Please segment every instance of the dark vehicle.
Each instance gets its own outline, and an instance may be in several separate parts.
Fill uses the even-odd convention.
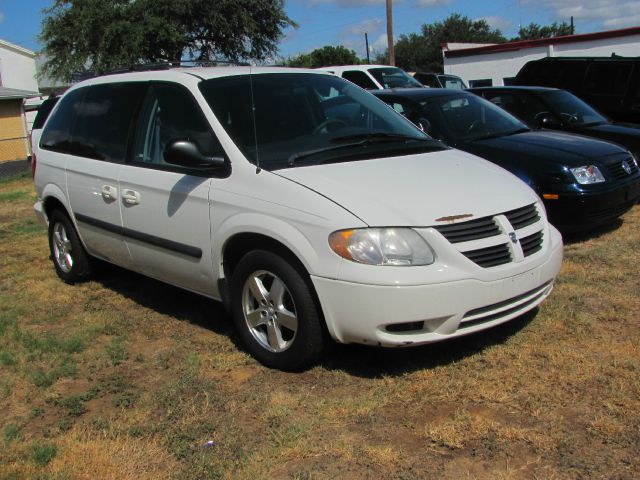
[[[461,78],[455,75],[417,72],[413,76],[414,78],[424,85],[433,88],[442,88],[465,89],[468,87]]]
[[[615,123],[572,94],[566,91],[541,87],[483,87],[470,90],[506,110],[524,122],[531,128],[545,128],[570,132],[610,141],[620,144],[632,152],[636,159],[640,158],[640,125],[633,124]]]
[[[514,85],[523,86],[539,86],[561,88],[569,91],[615,120],[640,123],[640,57],[553,57],[529,62],[524,65],[515,78]]]
[[[449,89],[426,89],[422,90],[389,90],[373,93],[434,137],[451,146],[482,157],[510,171],[532,187],[544,201],[551,223],[565,232],[587,230],[615,219],[631,208],[640,197],[640,173],[635,159],[629,152],[618,145],[582,136],[550,131],[533,131],[516,118],[493,104],[473,94]]]
[[[35,172],[37,161],[33,148],[39,141],[43,126],[60,97],[54,96],[46,99],[39,105],[29,137],[31,155],[29,156],[28,160],[31,166],[32,175],[35,175]]]

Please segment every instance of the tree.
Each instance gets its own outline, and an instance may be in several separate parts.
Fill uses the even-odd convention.
[[[441,44],[449,42],[472,43],[502,43],[507,41],[499,29],[492,29],[484,19],[472,20],[455,12],[443,21],[422,25],[420,34],[401,35],[395,46],[397,66],[410,71],[442,72],[443,66]]]
[[[286,62],[287,65],[292,67],[315,68],[334,65],[356,65],[361,63],[355,51],[346,48],[340,45],[338,46],[326,46],[314,50],[308,54],[301,54],[295,57],[289,58]]]
[[[535,23],[531,23],[525,27],[521,27],[518,32],[518,36],[511,39],[511,41],[526,40],[532,40],[544,38],[548,38],[567,35],[572,35],[571,26],[564,21],[561,23],[554,22],[550,25],[544,26]]]
[[[75,74],[90,70],[98,73],[135,64],[154,62],[179,62],[185,54],[191,59],[203,62],[221,57],[234,61],[251,59],[262,60],[275,53],[284,27],[297,25],[284,13],[284,0],[149,0],[57,0],[45,12],[40,39],[44,45],[43,53],[47,59],[43,66],[44,73],[56,79],[68,80]]]

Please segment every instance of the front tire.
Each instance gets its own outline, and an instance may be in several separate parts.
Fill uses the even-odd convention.
[[[83,246],[73,225],[68,216],[59,210],[55,210],[51,215],[49,219],[48,237],[52,260],[57,274],[65,283],[72,284],[79,282],[88,280],[92,274],[92,270],[90,258]]]
[[[291,371],[305,369],[320,358],[324,345],[324,334],[321,320],[315,300],[309,285],[302,273],[280,256],[268,251],[256,250],[248,253],[240,260],[232,276],[231,287],[232,314],[237,330],[247,349],[256,359],[268,367]]]

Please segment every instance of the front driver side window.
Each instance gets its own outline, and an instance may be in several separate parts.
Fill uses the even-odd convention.
[[[150,87],[142,106],[133,148],[133,162],[158,166],[169,165],[164,161],[163,154],[164,150],[168,144],[176,140],[188,140],[194,142],[203,155],[212,156],[225,156],[222,148],[218,141],[211,131],[208,124],[199,107],[188,92],[181,87],[165,84],[157,84]]]

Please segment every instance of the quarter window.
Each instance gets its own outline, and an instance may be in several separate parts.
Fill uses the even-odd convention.
[[[626,64],[609,62],[605,63],[594,63],[589,68],[586,78],[586,90],[590,93],[604,95],[622,95],[626,92],[632,69],[632,64]]]
[[[77,89],[67,94],[62,100],[44,129],[40,143],[42,148],[67,153],[71,153],[71,130],[76,120],[76,113],[79,109],[80,105],[85,89]]]

